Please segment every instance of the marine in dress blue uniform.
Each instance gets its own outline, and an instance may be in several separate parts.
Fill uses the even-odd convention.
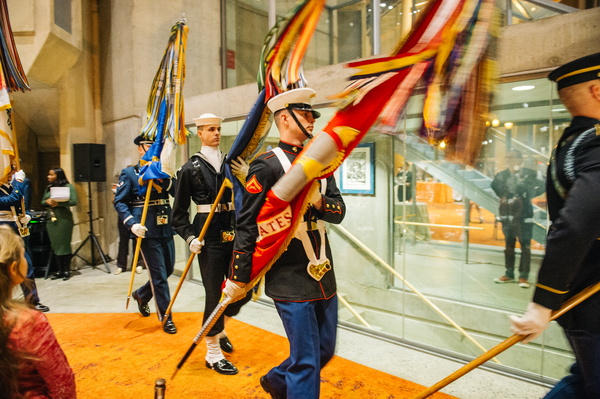
[[[548,325],[552,311],[560,308],[561,304],[587,287],[600,281],[600,52],[568,63],[550,73],[549,78],[557,83],[560,99],[574,118],[563,134],[553,152],[547,174],[547,192],[549,216],[552,223],[547,236],[546,251],[539,273],[533,300],[522,318],[513,317],[511,330],[516,334],[529,335],[523,342],[527,342],[538,337]],[[545,398],[600,398],[600,293],[598,292],[557,319],[571,344],[576,360],[569,375],[559,382]]]
[[[154,184],[162,188],[160,193],[155,187],[152,190],[145,223],[145,236],[142,240],[141,247],[141,255],[147,264],[150,280],[132,294],[133,298],[137,301],[139,312],[147,318],[150,314],[148,303],[154,296],[162,320],[170,302],[170,294],[167,279],[173,273],[175,260],[175,250],[173,238],[174,232],[171,226],[171,208],[169,202],[169,194],[174,196],[176,185],[176,178],[161,181],[155,180]],[[128,167],[122,170],[115,195],[114,206],[124,224],[132,233],[132,238],[136,237],[134,233],[140,226],[145,196],[140,195],[138,181],[140,166],[139,162],[137,165]],[[134,141],[142,156],[153,142],[144,141],[143,136],[138,136]],[[175,334],[177,330],[170,316],[163,327],[164,331],[170,334]]]
[[[337,310],[336,282],[331,251],[323,222],[339,224],[345,216],[345,205],[333,176],[321,182],[321,189],[314,198],[309,199],[310,205],[296,234],[283,254],[265,275],[265,293],[273,299],[290,343],[290,356],[260,379],[261,386],[274,398],[303,399],[318,399],[320,390],[320,372],[334,354],[336,340]],[[247,177],[246,190],[238,220],[229,284],[233,282],[249,283],[252,263],[252,257],[259,234],[256,219],[271,187],[284,175],[285,171],[301,151],[304,139],[310,138],[316,117],[320,116],[311,106],[314,91],[306,88],[287,91],[270,100],[268,106],[275,114],[275,120],[281,136],[278,148],[260,155],[251,163]],[[312,257],[322,261],[326,256],[332,267],[318,280],[308,274],[307,267]]]

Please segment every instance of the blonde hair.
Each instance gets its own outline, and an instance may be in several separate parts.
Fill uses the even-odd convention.
[[[19,397],[18,388],[18,379],[19,363],[20,359],[28,356],[12,351],[9,347],[8,339],[18,317],[19,310],[24,309],[25,305],[12,299],[13,281],[9,269],[15,262],[20,263],[24,246],[23,240],[8,226],[4,225],[0,225],[0,385],[4,389],[0,397],[5,398],[15,398]],[[18,266],[16,272],[21,273]]]

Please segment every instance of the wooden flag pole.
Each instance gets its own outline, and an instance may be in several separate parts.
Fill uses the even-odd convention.
[[[126,307],[127,310],[132,293],[133,283],[134,282],[135,270],[136,265],[139,258],[139,254],[141,249],[141,244],[143,237],[137,237],[136,247],[134,255],[131,277],[128,292]],[[143,211],[140,224],[145,227],[145,222],[149,205],[149,201],[151,196],[151,191],[153,187],[153,180],[149,180],[148,186],[145,199]]]
[[[197,240],[201,241],[203,240],[207,230],[213,217],[217,207],[223,195],[226,188],[232,188],[232,184],[229,179],[225,179],[219,191],[213,204]],[[180,278],[179,282],[168,307],[163,320],[163,326],[166,322],[171,312],[174,303],[176,299],[193,261],[196,255],[195,253],[192,253],[189,258],[187,262],[186,266]]]
[[[496,356],[514,345],[524,339],[527,335],[515,335],[510,337],[487,352],[472,361],[431,387],[411,399],[424,399],[458,379],[492,358]],[[564,303],[560,309],[552,313],[551,320],[556,319],[600,290],[600,282],[585,289]]]

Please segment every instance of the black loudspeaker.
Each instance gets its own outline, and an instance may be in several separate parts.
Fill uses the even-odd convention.
[[[75,182],[106,182],[105,144],[95,144],[87,143],[85,144],[74,144],[73,147],[74,171],[74,176]]]

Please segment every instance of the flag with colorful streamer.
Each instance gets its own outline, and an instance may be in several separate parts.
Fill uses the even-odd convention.
[[[0,66],[1,70],[0,77],[0,88],[5,89],[9,92],[20,90],[21,91],[30,91],[26,75],[23,69],[14,40],[10,23],[7,4],[7,0],[0,0]]]
[[[226,161],[226,175],[232,181],[234,188],[234,203],[237,215],[242,205],[242,200],[245,183],[245,176],[234,173],[230,166],[231,160],[236,160],[239,156],[249,165],[258,155],[271,126],[270,118],[272,114],[266,104],[271,98],[284,91],[296,88],[306,87],[307,83],[302,70],[302,61],[315,30],[322,12],[325,6],[325,0],[305,0],[294,7],[287,16],[279,22],[270,30],[265,39],[261,55],[257,80],[259,92],[259,96],[231,148]]]
[[[292,223],[290,227],[257,242],[253,258],[250,287],[257,282],[285,250],[293,237],[298,224],[307,207],[307,199],[318,186],[316,180],[329,176],[335,171],[377,121],[384,127],[394,128],[418,82],[426,83],[423,134],[433,144],[446,140],[453,158],[471,164],[481,146],[480,136],[485,134],[485,123],[494,76],[495,62],[490,55],[494,48],[499,26],[499,17],[493,0],[433,0],[426,7],[415,27],[390,56],[351,63],[350,67],[359,69],[349,86],[335,97],[340,108],[328,125],[304,149],[294,162],[291,168],[271,189],[257,219],[257,224],[267,223],[280,215],[292,212]]]
[[[0,147],[1,151],[0,158],[0,182],[6,182],[12,169],[11,160],[16,157],[17,149],[15,145],[12,120],[12,109],[9,96],[9,92],[18,91],[30,91],[26,75],[23,69],[14,40],[11,27],[6,0],[0,0]]]
[[[141,130],[141,135],[148,140],[154,142],[140,161],[141,167],[139,177],[140,190],[143,194],[146,190],[146,182],[153,179],[171,178],[175,173],[175,146],[186,143],[186,137],[190,133],[185,126],[184,115],[184,101],[182,93],[185,76],[185,56],[188,28],[182,20],[172,27],[168,44],[152,85],[147,110],[148,118]]]

